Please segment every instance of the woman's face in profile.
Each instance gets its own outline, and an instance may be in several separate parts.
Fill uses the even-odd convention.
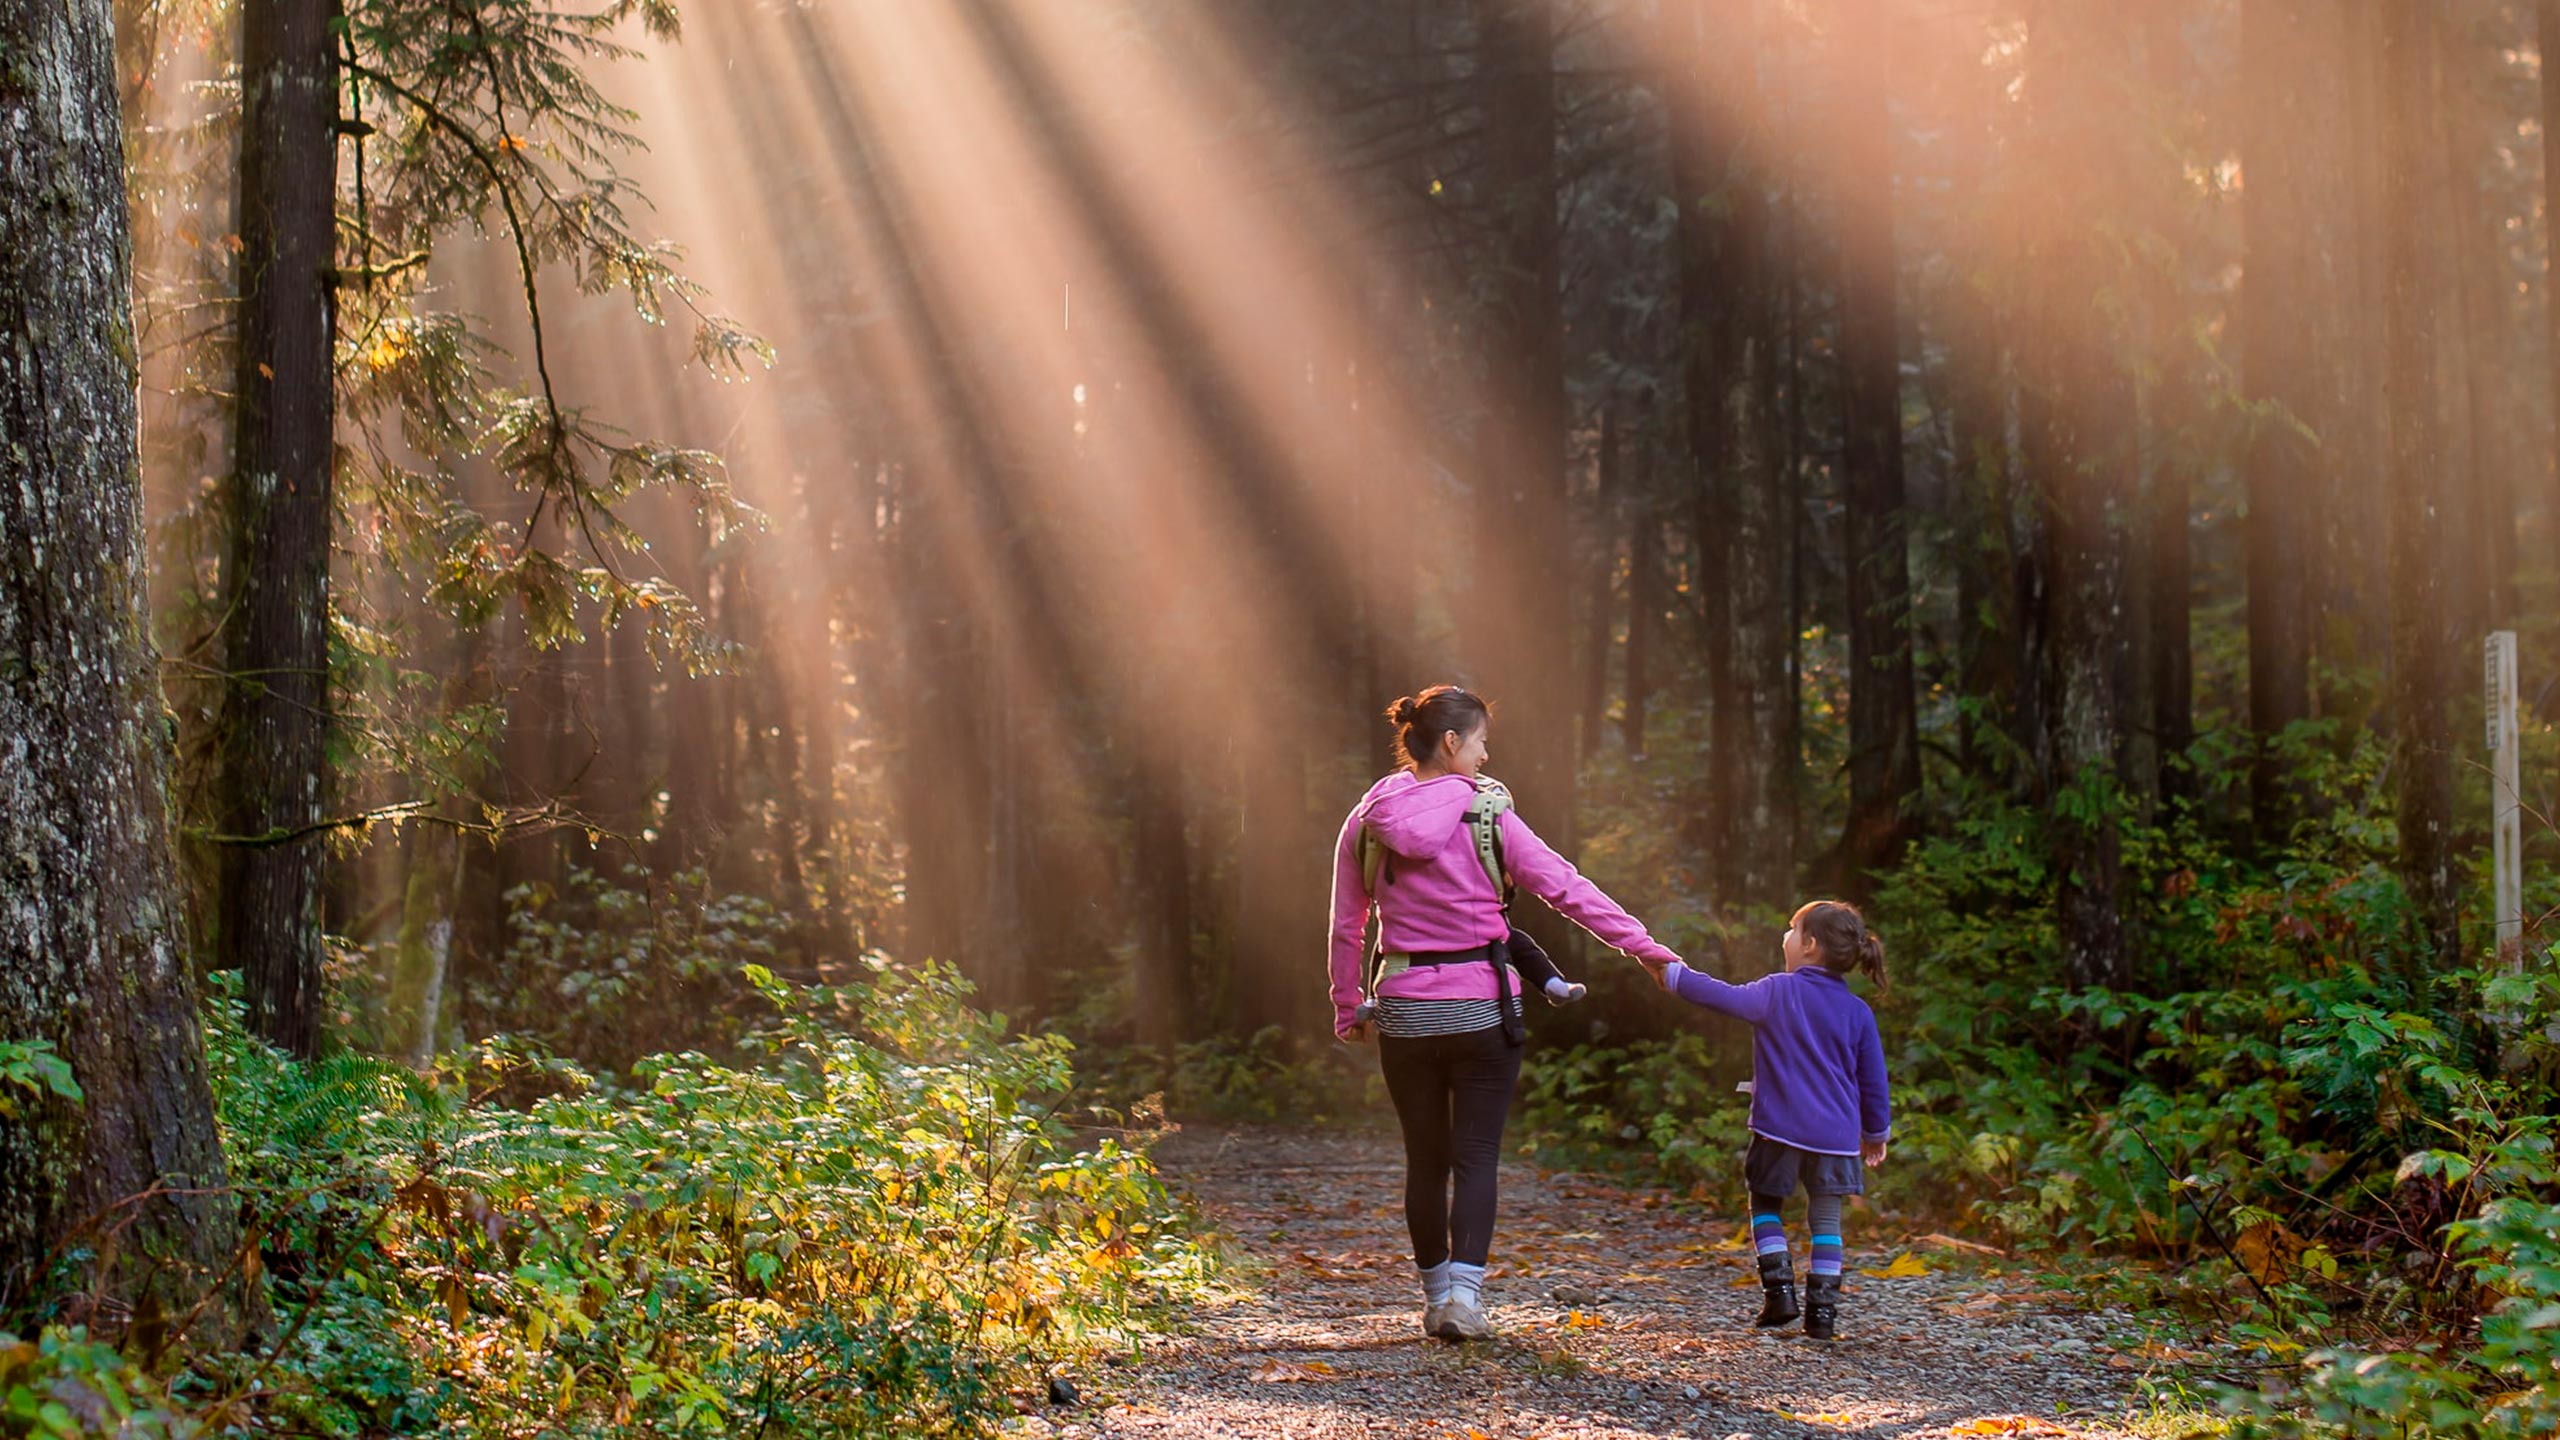
[[[1445,732],[1442,738],[1444,761],[1451,773],[1474,778],[1488,760],[1489,722],[1480,722],[1462,738],[1455,732]]]

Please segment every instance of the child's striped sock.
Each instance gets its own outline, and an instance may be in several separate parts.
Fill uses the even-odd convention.
[[[1754,1194],[1751,1198],[1753,1239],[1756,1253],[1763,1258],[1773,1255],[1786,1257],[1788,1248],[1780,1212],[1784,1197]]]
[[[1838,1195],[1809,1195],[1808,1200],[1810,1239],[1809,1273],[1817,1276],[1826,1275],[1837,1276],[1842,1273],[1844,1252],[1842,1229],[1843,1199]]]

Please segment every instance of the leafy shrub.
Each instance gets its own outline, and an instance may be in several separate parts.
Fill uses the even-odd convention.
[[[628,870],[618,879],[575,867],[556,893],[544,886],[521,886],[509,891],[505,963],[492,973],[473,976],[468,995],[477,1028],[537,1039],[551,1049],[592,1063],[618,1066],[640,1055],[668,1049],[717,1049],[734,1043],[764,1007],[742,978],[742,965],[782,965],[790,924],[771,904],[753,897],[719,893],[699,870],[656,882],[644,870]]]
[[[241,1430],[325,1434],[979,1434],[1033,1393],[1044,1365],[1137,1341],[1162,1305],[1202,1284],[1211,1262],[1140,1148],[1073,1128],[1062,1109],[1075,1086],[1066,1042],[1008,1036],[952,971],[881,964],[861,986],[800,990],[747,966],[767,1019],[739,1042],[753,1063],[724,1063],[693,1052],[648,1057],[620,1087],[512,1041],[449,1058],[424,1077],[355,1055],[301,1063],[259,1044],[242,1028],[235,984],[218,987],[208,1031],[220,1113],[278,1323],[260,1353],[205,1363],[185,1411]],[[0,1340],[0,1366],[41,1422],[48,1393],[149,1395],[111,1353],[56,1327],[28,1343]]]

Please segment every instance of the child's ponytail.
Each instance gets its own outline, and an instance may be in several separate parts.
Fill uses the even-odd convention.
[[[1880,993],[1889,988],[1884,943],[1866,925],[1858,908],[1845,902],[1822,900],[1803,905],[1796,913],[1792,922],[1814,944],[1821,965],[1836,974],[1845,975],[1862,969],[1871,975]]]
[[[1881,939],[1870,930],[1862,933],[1858,948],[1857,964],[1871,975],[1880,993],[1890,990],[1887,976],[1885,946]]]

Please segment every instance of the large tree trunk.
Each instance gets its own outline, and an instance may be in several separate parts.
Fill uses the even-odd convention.
[[[2434,351],[2437,329],[2428,294],[2424,217],[2434,112],[2429,17],[2415,6],[2385,5],[2378,29],[2385,250],[2386,407],[2389,427],[2389,604],[2400,870],[2440,966],[2459,962],[2457,887],[2451,841],[2451,733],[2447,702],[2455,673],[2445,612],[2442,475]]]
[[[1696,2],[1676,12],[1671,54],[1685,75],[1689,120],[1672,134],[1671,179],[1677,204],[1678,281],[1695,539],[1708,595],[1708,679],[1713,731],[1708,784],[1718,898],[1727,905],[1783,905],[1794,887],[1795,765],[1789,579],[1792,492],[1781,460],[1776,410],[1777,354],[1769,257],[1767,195],[1753,155],[1759,32],[1746,4]]]
[[[332,291],[336,98],[328,0],[251,0],[243,8],[239,309],[234,462],[224,496],[228,541],[223,568],[226,678],[214,802],[217,824],[231,839],[221,868],[216,966],[243,972],[251,1026],[273,1043],[307,1056],[318,1047],[322,956],[323,821],[332,788],[327,764],[334,306]]]
[[[51,1263],[83,1249],[91,1256],[75,1289],[128,1302],[135,1330],[158,1329],[217,1286],[226,1291],[188,1339],[220,1345],[239,1328],[237,1197],[228,1193],[180,920],[167,795],[170,748],[143,592],[145,542],[138,465],[127,199],[108,8],[97,0],[0,0],[9,57],[0,74],[0,300],[0,824],[0,1042],[48,1042],[67,1064],[81,1098],[18,1095],[18,1113],[0,1126],[0,1305],[19,1310],[48,1282]],[[135,1335],[147,1351],[166,1335]],[[92,1310],[93,1325],[119,1312]]]
[[[2055,807],[2053,833],[2060,879],[2057,918],[2067,984],[2119,988],[2129,979],[2129,955],[2121,908],[2123,866],[2119,819],[2108,802],[2120,789],[2125,707],[2131,676],[2126,591],[2126,534],[2136,493],[2133,378],[2117,354],[2115,324],[2103,301],[2123,279],[2102,269],[2093,230],[2120,203],[2121,191],[2093,187],[2087,176],[2116,177],[2132,156],[2109,141],[2096,99],[2110,91],[2101,56],[2120,52],[2125,35],[2090,2],[2043,6],[2029,72],[2038,198],[2030,229],[2042,327],[2039,401],[2028,439],[2040,520],[2050,546],[2051,643],[2041,658],[2052,688],[2045,719],[2053,790],[2079,788],[2096,804]]]
[[[1911,598],[1898,347],[1891,128],[1887,102],[1890,7],[1868,0],[1854,0],[1836,36],[1840,162],[1835,208],[1840,230],[1840,348],[1844,435],[1845,567],[1849,621],[1849,806],[1842,846],[1842,871],[1850,892],[1863,895],[1871,872],[1894,863],[1913,831],[1910,808],[1921,786],[1911,628]]]

